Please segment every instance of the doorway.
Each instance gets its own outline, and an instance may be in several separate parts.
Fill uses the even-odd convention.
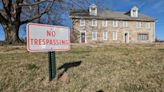
[[[86,33],[85,32],[81,32],[80,35],[80,42],[82,43],[86,43]]]
[[[129,33],[125,32],[127,33],[124,33],[124,41],[125,43],[129,43]]]

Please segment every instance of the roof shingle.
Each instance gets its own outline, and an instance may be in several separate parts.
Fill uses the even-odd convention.
[[[78,10],[71,12],[70,17],[71,18],[79,18],[94,19],[92,18],[97,19],[102,19],[117,20],[126,20],[130,21],[134,20],[139,21],[155,21],[155,19],[153,18],[139,13],[138,17],[134,18],[136,17],[131,17],[129,13],[130,12],[115,12],[108,10],[102,11],[98,11],[98,15],[97,16],[93,16],[89,15],[89,11],[87,10]]]

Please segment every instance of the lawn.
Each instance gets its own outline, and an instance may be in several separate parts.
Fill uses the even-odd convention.
[[[48,57],[47,53],[28,53],[25,46],[0,46],[0,92],[164,92],[164,44],[150,44],[142,45],[144,44],[132,45],[134,44],[126,45],[114,44],[110,45],[104,44],[97,45],[93,44],[89,45],[78,45],[76,44],[71,46],[71,50],[67,52],[57,52],[57,66],[58,70],[57,72],[58,78],[50,82],[48,80]]]

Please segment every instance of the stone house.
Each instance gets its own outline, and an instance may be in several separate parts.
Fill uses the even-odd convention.
[[[99,10],[95,4],[91,4],[93,5],[90,5],[88,10],[75,10],[70,13],[70,17],[72,20],[72,34],[74,34],[74,37],[78,43],[123,43],[150,43],[155,42],[155,19],[153,18],[139,13],[139,9],[135,6],[130,9],[129,11],[125,12],[115,12],[108,10]]]

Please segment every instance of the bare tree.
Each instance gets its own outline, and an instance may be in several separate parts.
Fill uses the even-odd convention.
[[[19,37],[19,30],[20,26],[29,22],[39,22],[51,24],[60,24],[61,22],[62,21],[58,19],[62,17],[60,16],[65,13],[71,8],[70,5],[62,4],[64,2],[71,2],[71,4],[81,9],[86,9],[90,4],[94,3],[98,5],[98,6],[102,6],[102,3],[99,2],[103,0],[94,0],[94,2],[91,2],[91,0],[53,0],[0,0],[0,4],[4,5],[2,9],[0,9],[0,24],[3,26],[5,34],[5,42],[8,44],[20,43],[21,41]],[[48,17],[45,18],[47,18],[45,22],[45,19],[41,17],[45,16],[44,15]]]
[[[34,21],[39,22],[40,18],[45,14],[46,14],[50,11],[53,6],[55,2],[63,2],[63,0],[0,0],[0,2],[3,6],[3,9],[0,10],[0,22],[2,25],[4,29],[5,35],[5,42],[8,44],[20,43],[21,41],[19,37],[19,28],[22,24],[26,24],[26,23]]]

